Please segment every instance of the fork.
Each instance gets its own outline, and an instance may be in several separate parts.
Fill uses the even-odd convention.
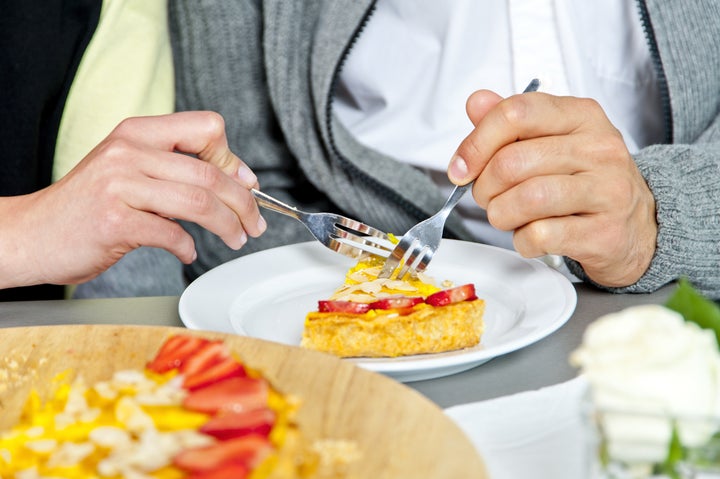
[[[432,259],[440,244],[446,220],[452,210],[468,190],[472,188],[474,181],[464,185],[455,187],[445,204],[436,214],[412,227],[402,238],[386,259],[378,278],[402,278],[409,272],[414,275],[425,270]],[[533,79],[522,93],[536,91],[539,87],[541,82],[537,79]]]
[[[383,257],[387,257],[395,246],[386,233],[363,223],[337,214],[329,213],[311,213],[300,210],[256,189],[250,189],[258,205],[262,207],[294,218],[303,223],[315,239],[331,250],[349,257],[357,259],[366,252]]]

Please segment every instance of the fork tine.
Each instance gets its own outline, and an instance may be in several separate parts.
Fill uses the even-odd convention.
[[[362,236],[351,233],[338,228],[332,233],[331,237],[344,244],[358,246],[366,246],[369,248],[365,251],[376,251],[381,256],[385,257],[389,256],[393,246],[394,246],[389,240],[385,241],[379,238],[371,236]]]
[[[354,242],[348,239],[336,237],[335,235],[331,235],[324,244],[329,248],[340,254],[356,259],[360,258],[364,254],[368,253],[382,257],[386,257],[390,254],[389,250],[376,247],[371,244]]]
[[[418,272],[423,272],[433,255],[433,251],[431,247],[427,245],[420,245],[418,241],[414,241],[410,249],[406,253],[403,258],[405,260],[399,270],[396,277],[400,279],[409,273],[413,276],[416,276]]]
[[[383,267],[378,277],[381,278],[389,278],[393,279],[396,277],[395,272],[400,265],[405,263],[405,260],[412,242],[406,232],[406,234],[392,250],[390,254],[386,259],[383,265]]]
[[[378,276],[380,278],[387,278],[392,279],[394,271],[395,271],[399,264],[400,260],[395,256],[394,251],[392,251],[385,261],[382,269]]]
[[[354,242],[374,246],[382,250],[386,250],[388,254],[396,246],[386,234],[381,232],[361,223],[355,223],[363,225],[366,231],[361,231],[363,228],[350,228],[346,223],[335,222],[333,234],[338,237]],[[375,230],[375,234],[371,230]]]
[[[388,235],[384,232],[359,221],[342,216],[338,216],[335,225],[349,232],[362,235],[370,236],[383,239],[391,243]]]
[[[379,276],[381,278],[399,279],[403,278],[408,271],[408,265],[413,264],[417,257],[415,253],[420,246],[418,239],[405,236],[400,242],[392,251],[389,257],[387,258]]]
[[[435,252],[434,248],[426,247],[423,254],[419,255],[419,259],[416,263],[412,265],[412,269],[415,273],[422,272],[426,269],[429,263],[432,259]]]

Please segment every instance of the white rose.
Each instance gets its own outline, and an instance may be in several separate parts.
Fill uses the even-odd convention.
[[[714,333],[684,320],[678,313],[659,305],[646,305],[634,307],[600,318],[589,326],[585,333],[582,346],[571,355],[571,362],[582,370],[590,383],[594,405],[601,410],[634,411],[673,416],[720,416],[720,355]],[[672,428],[671,422],[654,417],[607,415],[603,423],[611,457],[629,462],[642,461],[662,461],[667,454]],[[716,429],[708,423],[684,421],[678,423],[678,431],[682,443],[686,446],[698,445],[708,440]]]

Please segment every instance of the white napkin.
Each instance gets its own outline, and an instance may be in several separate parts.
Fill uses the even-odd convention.
[[[588,476],[588,467],[585,461],[587,444],[580,407],[582,398],[587,388],[587,382],[582,376],[567,382],[537,390],[494,399],[451,407],[444,411],[462,428],[476,447],[484,461],[491,479],[508,479],[529,478],[576,479]]]

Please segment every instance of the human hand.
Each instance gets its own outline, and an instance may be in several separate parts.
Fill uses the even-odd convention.
[[[4,257],[0,262],[4,270],[0,275],[0,287],[45,283],[70,284],[89,280],[108,268],[128,252],[140,246],[163,247],[187,264],[196,258],[193,238],[173,219],[196,222],[221,237],[228,246],[237,249],[243,246],[249,236],[257,237],[265,230],[265,224],[249,189],[258,186],[256,177],[246,165],[228,149],[222,116],[211,112],[184,112],[168,115],[127,119],[123,122],[67,175],[52,185],[33,194],[6,199],[0,205],[5,240],[0,240]]]
[[[548,254],[568,256],[581,264],[588,277],[599,284],[611,287],[627,286],[637,281],[647,269],[655,251],[657,231],[654,197],[628,151],[620,133],[610,122],[599,105],[594,100],[569,97],[559,97],[541,93],[527,93],[503,99],[491,91],[480,90],[468,98],[467,112],[475,128],[461,143],[448,168],[448,176],[455,184],[464,184],[476,178],[472,193],[477,203],[486,210],[490,224],[501,230],[514,230],[514,248],[525,257],[536,257]]]

